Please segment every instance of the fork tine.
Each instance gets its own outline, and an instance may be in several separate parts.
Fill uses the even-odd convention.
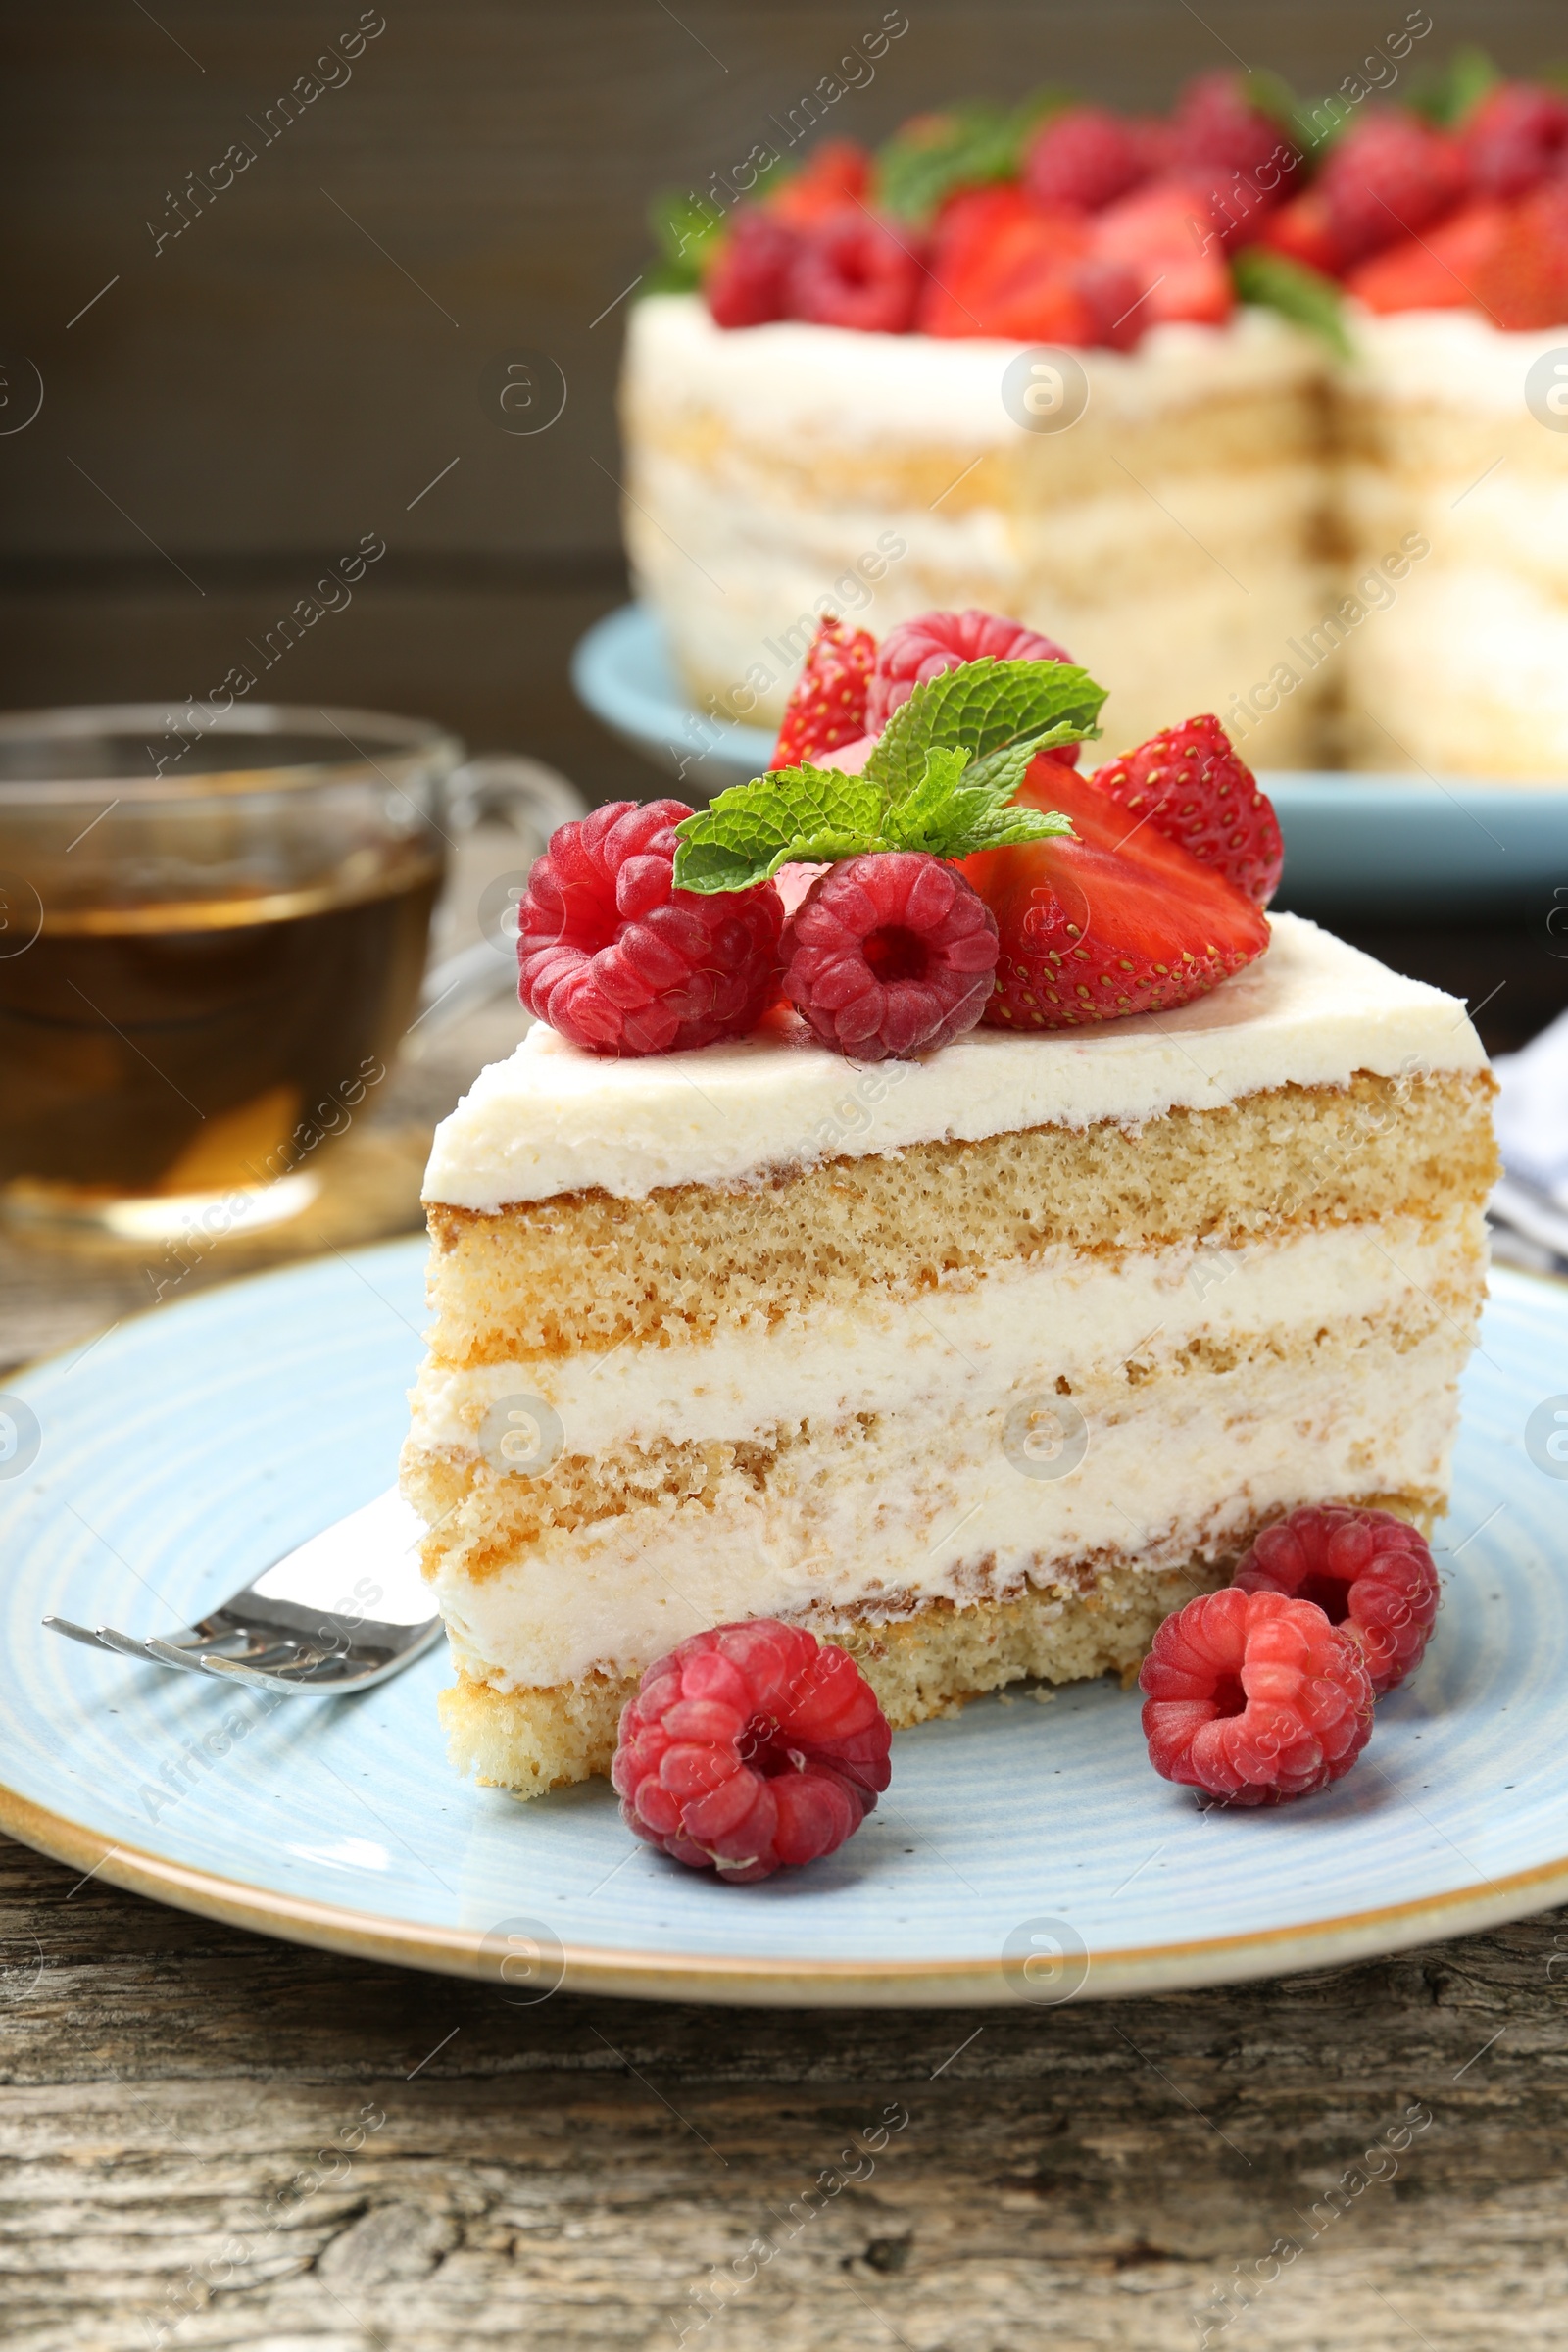
[[[98,1642],[104,1646],[140,1662],[160,1662],[189,1665],[190,1661],[180,1651],[172,1651],[169,1659],[157,1661],[148,1645],[129,1637],[112,1627],[101,1626],[95,1629]]]
[[[82,1643],[112,1651],[113,1645],[104,1642],[100,1634],[57,1615],[48,1615],[41,1621],[45,1627]]]
[[[265,1672],[210,1652],[205,1652],[193,1659],[173,1652],[163,1662],[177,1663],[217,1679],[238,1681],[251,1686],[296,1693],[303,1688],[300,1678]],[[150,1640],[148,1649],[157,1658],[162,1656],[169,1646]]]

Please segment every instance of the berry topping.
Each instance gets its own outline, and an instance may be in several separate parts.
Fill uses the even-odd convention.
[[[770,766],[781,769],[813,759],[858,739],[867,731],[867,690],[877,653],[876,640],[867,631],[854,630],[830,615],[822,619],[789,698]]]
[[[1155,322],[1180,320],[1221,324],[1235,309],[1235,295],[1207,184],[1201,176],[1195,180],[1159,181],[1139,188],[1097,217],[1094,223],[1094,259],[1129,268],[1138,280],[1139,306],[1134,314],[1140,332]]]
[[[764,201],[769,211],[798,229],[813,226],[868,195],[871,161],[866,151],[853,140],[840,138],[823,141],[800,169],[769,187]]]
[[[1360,1648],[1313,1604],[1267,1591],[1244,1592],[1234,1587],[1189,1602],[1161,1624],[1139,1677],[1145,1696],[1142,1719],[1152,1763],[1162,1778],[1196,1788],[1231,1804],[1259,1805],[1313,1793],[1348,1771],[1366,1743],[1373,1722],[1373,1692]]]
[[[1263,954],[1270,938],[1265,916],[1234,884],[1098,790],[1095,781],[1066,772],[1054,758],[1036,759],[1017,794],[1018,805],[1061,811],[1071,820],[1074,838],[1045,839],[968,858],[962,868],[998,919],[1000,949],[995,987],[984,1016],[987,1025],[1013,1031],[1061,1029],[1179,1005],[1210,990]]]
[[[898,233],[858,206],[849,206],[830,215],[823,222],[806,231],[790,274],[791,313],[800,319],[866,331],[901,333],[912,326],[923,271],[910,232]]]
[[[1483,194],[1508,198],[1522,195],[1544,179],[1560,172],[1568,145],[1568,99],[1556,90],[1517,82],[1495,85],[1467,116],[1460,134],[1475,188]]]
[[[1022,176],[1025,190],[1041,204],[1073,206],[1092,213],[1112,202],[1145,176],[1145,167],[1139,141],[1131,124],[1103,108],[1082,105],[1070,107],[1054,117],[1032,141],[1025,158]]]
[[[859,1060],[905,1057],[945,1045],[977,1025],[986,1007],[998,956],[997,923],[974,891],[952,866],[920,852],[851,857],[819,875],[786,928],[783,941],[784,989],[820,1042]]]
[[[1492,198],[1470,202],[1420,236],[1401,239],[1349,270],[1346,289],[1376,313],[1470,307],[1491,278],[1513,238],[1513,208]]]
[[[1225,878],[1259,906],[1266,906],[1278,886],[1283,866],[1283,843],[1273,807],[1236,753],[1217,718],[1207,713],[1166,731],[1095,772],[1095,787]]]
[[[1453,208],[1467,192],[1469,175],[1465,155],[1458,141],[1410,115],[1384,113],[1350,128],[1331,150],[1319,180],[1328,234],[1342,263],[1351,263],[1426,226]]]
[[[765,208],[751,205],[738,208],[724,236],[717,243],[705,284],[710,310],[717,325],[728,328],[751,326],[784,318],[789,315],[790,274],[801,245],[797,232]]]
[[[1014,185],[970,191],[950,202],[938,225],[930,270],[921,294],[917,324],[923,333],[946,338],[987,337],[1079,345],[1091,340],[1092,320],[1074,281],[1077,268],[1089,255],[1092,235],[1086,216],[1071,207],[1039,207]]]
[[[625,1822],[637,1836],[693,1869],[714,1868],[724,1880],[745,1884],[830,1854],[855,1833],[890,1783],[890,1731],[873,1692],[848,1652],[794,1627],[763,1618],[703,1632],[649,1667],[622,1714],[612,1776]]]
[[[1261,1531],[1235,1573],[1234,1586],[1252,1593],[1273,1592],[1315,1603],[1331,1622],[1360,1643],[1376,1696],[1397,1686],[1419,1666],[1440,1606],[1440,1585],[1430,1549],[1417,1528],[1381,1510],[1331,1505],[1302,1507]]]
[[[1512,208],[1505,233],[1476,270],[1471,281],[1474,295],[1497,326],[1507,331],[1531,331],[1568,323],[1568,182],[1556,180],[1542,185]]]
[[[917,685],[980,658],[1070,663],[1071,658],[1057,643],[1017,623],[975,608],[958,612],[931,612],[894,626],[876,651],[864,719],[867,730],[880,731],[894,710],[907,701]]]
[[[1186,86],[1175,113],[1173,126],[1180,165],[1227,175],[1237,175],[1264,189],[1286,177],[1298,160],[1294,144],[1282,137],[1280,123],[1247,99],[1243,76],[1223,67],[1196,77]]]
[[[782,905],[770,883],[713,898],[671,889],[677,824],[693,812],[674,799],[647,804],[613,803],[558,829],[532,868],[518,916],[519,995],[528,1010],[578,1046],[600,1053],[630,1056],[691,1049],[749,1032],[776,998]]]

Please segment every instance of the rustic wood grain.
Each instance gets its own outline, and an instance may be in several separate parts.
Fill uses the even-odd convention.
[[[537,2347],[724,2345],[746,2352],[838,2352],[845,2344],[902,2344],[934,2352],[1020,2352],[1039,2343],[1176,2352],[1207,2340],[1339,2352],[1558,2343],[1564,2284],[1565,1914],[1377,1964],[1236,1990],[1046,2010],[790,2015],[554,1998],[526,2008],[486,1987],[318,1955],[159,1909],[11,1846],[0,1847],[6,2097],[0,2113],[0,2323],[15,2352],[159,2344],[411,2352],[524,2341]],[[871,2161],[840,2152],[904,2115]],[[860,2176],[811,2207],[811,2183]]]

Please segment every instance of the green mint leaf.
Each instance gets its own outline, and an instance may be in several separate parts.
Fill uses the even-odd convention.
[[[1411,80],[1404,103],[1439,128],[1458,129],[1475,107],[1502,77],[1488,53],[1475,44],[1465,44],[1453,51],[1446,65],[1422,70]]]
[[[1345,322],[1341,291],[1334,282],[1313,270],[1268,248],[1254,245],[1242,248],[1232,257],[1232,278],[1241,301],[1269,308],[1321,336],[1339,358],[1351,358],[1353,349]]]
[[[880,211],[905,223],[925,227],[945,198],[964,188],[985,186],[1018,177],[1027,137],[1043,121],[1071,102],[1067,91],[1051,86],[1037,91],[1015,108],[1006,109],[982,102],[910,119],[876,154],[871,200]]]
[[[822,862],[891,846],[883,835],[886,794],[866,778],[807,765],[780,770],[720,794],[709,808],[680,821],[673,887],[706,894],[740,890],[771,878],[785,862]]]
[[[1058,813],[1016,808],[1012,800],[1035,754],[1043,746],[1037,737],[996,751],[972,764],[965,751],[939,747],[928,752],[925,775],[912,791],[891,807],[885,821],[890,844],[956,860],[979,849],[1071,832],[1070,820]]]
[[[976,851],[1072,833],[1065,815],[1016,806],[1014,797],[1036,753],[1094,735],[1105,691],[1069,663],[986,660],[955,669],[917,687],[893,717],[858,777],[808,764],[780,770],[721,794],[710,808],[679,822],[673,886],[705,894],[742,890],[771,878],[784,863],[829,861],[868,853],[909,849],[956,861]]]
[[[933,750],[961,746],[976,760],[1028,738],[1037,750],[1098,736],[1097,718],[1106,694],[1080,667],[1052,662],[998,662],[989,658],[952,669],[923,684],[894,713],[865,768],[867,777],[886,788],[891,803],[903,801],[926,776],[926,755]]]

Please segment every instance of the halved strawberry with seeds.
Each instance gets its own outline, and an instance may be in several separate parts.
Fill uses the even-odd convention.
[[[1095,788],[1230,882],[1259,906],[1266,906],[1279,884],[1283,865],[1283,842],[1273,807],[1236,752],[1216,716],[1206,713],[1161,733],[1095,772]]]
[[[1512,232],[1513,207],[1490,198],[1470,202],[1430,230],[1390,245],[1347,273],[1346,289],[1375,313],[1390,314],[1413,309],[1474,308],[1487,273],[1506,248]]]
[[[981,853],[962,861],[961,870],[994,913],[1001,938],[995,987],[982,1021],[1004,1031],[1055,1030],[1174,1007],[1207,992],[1262,955],[1270,940],[1266,917],[1240,890],[1048,754],[1035,760],[1016,798],[1028,806],[1066,812],[1078,836]]]
[[[832,615],[823,618],[791,693],[769,767],[774,771],[811,760],[865,734],[869,682],[878,648],[874,637],[864,630],[852,630]]]

